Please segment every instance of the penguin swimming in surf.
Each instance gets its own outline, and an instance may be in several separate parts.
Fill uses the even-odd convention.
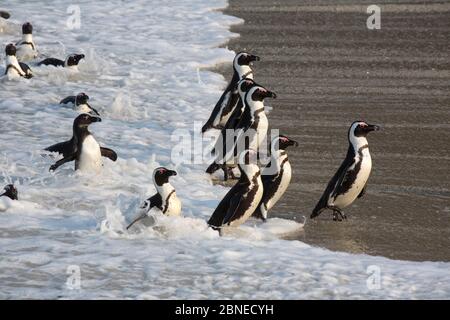
[[[17,52],[16,56],[19,61],[27,61],[37,58],[38,54],[35,44],[33,40],[33,26],[28,22],[22,25],[22,40],[16,43]]]
[[[261,200],[263,195],[263,187],[260,170],[257,161],[256,151],[246,150],[240,154],[238,164],[241,174],[240,178],[220,202],[207,223],[214,229],[220,231],[225,227],[236,227],[243,223],[253,214]]]
[[[73,109],[78,112],[81,113],[91,113],[100,116],[100,115],[97,110],[92,107],[88,102],[89,98],[89,96],[84,93],[80,93],[75,96],[69,96],[63,99],[58,103],[61,104],[69,104],[69,103],[73,104]]]
[[[253,215],[255,217],[263,220],[264,222],[267,218],[267,213],[278,201],[283,195],[290,183],[292,174],[292,170],[286,151],[289,146],[298,146],[299,143],[283,135],[280,136],[273,139],[270,163],[266,167],[262,169],[262,180],[264,191],[261,201],[258,206]]]
[[[0,17],[4,19],[5,19],[5,20],[10,18],[10,16],[9,12],[2,10],[0,10]]]
[[[117,161],[117,154],[111,149],[100,147],[98,143],[88,129],[89,125],[94,122],[100,122],[102,118],[88,114],[81,114],[73,121],[73,135],[70,140],[53,145],[45,149],[46,151],[57,152],[63,155],[63,157],[50,167],[50,171],[53,171],[66,162],[75,161],[75,170],[85,170],[99,172],[103,164],[102,165],[101,156],[106,157],[113,161]]]
[[[0,194],[0,211],[6,211],[10,206],[11,208],[11,201],[18,200],[18,192],[14,185],[10,184],[4,187],[4,193]]]
[[[127,226],[127,230],[138,221],[147,217],[149,212],[153,209],[158,211],[168,216],[180,216],[181,212],[181,203],[176,194],[175,189],[169,182],[169,177],[177,175],[176,171],[167,169],[167,168],[161,167],[154,169],[153,176],[153,180],[157,193],[146,200],[140,208],[140,215]]]
[[[6,56],[5,65],[6,65],[5,74],[9,80],[16,79],[22,77],[29,79],[33,77],[32,71],[28,65],[22,62],[19,62],[16,57],[16,48],[14,44],[8,44],[5,49]]]
[[[217,129],[221,129],[227,122],[236,107],[240,102],[239,93],[237,89],[237,85],[240,80],[245,78],[253,79],[253,72],[250,66],[253,61],[259,61],[260,57],[244,52],[240,52],[235,57],[233,61],[233,76],[229,84],[216,104],[208,120],[202,128],[202,133],[214,128]]]
[[[57,67],[61,67],[76,68],[81,60],[85,58],[85,54],[70,54],[65,60],[65,61],[59,59],[53,58],[48,58],[38,63],[38,66],[45,65],[51,65]]]
[[[370,125],[363,121],[354,121],[350,127],[348,133],[349,148],[345,159],[331,180],[319,201],[310,216],[312,219],[318,216],[323,210],[328,209],[333,210],[333,220],[340,221],[347,218],[341,210],[351,204],[358,198],[362,197],[365,193],[367,181],[370,175],[372,166],[372,162],[366,137],[371,131],[377,131],[381,128],[376,125]]]

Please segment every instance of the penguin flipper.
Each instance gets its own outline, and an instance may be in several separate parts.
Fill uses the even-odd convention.
[[[99,112],[97,110],[87,103],[85,103],[89,106],[88,107],[93,111],[91,112],[98,116],[100,116]]]
[[[229,205],[229,207],[223,221],[223,225],[230,223],[231,221],[236,219],[240,217],[240,215],[238,215],[238,209],[240,206],[243,197],[238,194],[235,195],[235,196],[231,198]]]
[[[148,213],[152,208],[156,207],[161,208],[162,206],[162,199],[159,193],[157,193],[143,202],[143,203],[140,207],[141,212],[126,228],[127,230],[133,225],[140,220],[146,217]]]
[[[267,203],[271,196],[275,194],[277,190],[277,186],[278,186],[274,181],[278,175],[262,175],[263,191],[263,195],[261,200],[257,208],[253,214],[251,215],[254,217],[262,220],[266,220],[266,219],[265,215],[267,215]],[[265,207],[264,208],[265,213],[263,215],[263,209],[262,211],[261,207]]]
[[[101,147],[101,155],[104,157],[106,157],[113,161],[115,161],[117,160],[117,156],[116,152],[111,149],[107,148]]]
[[[76,100],[76,96],[75,96],[71,95],[73,96],[68,96],[60,101],[59,104],[66,104],[71,103],[75,104]]]
[[[365,185],[358,196],[358,198],[360,198],[364,196],[366,192],[366,189],[367,185]]]
[[[32,78],[33,76],[31,68],[26,64],[22,62],[19,62],[19,64],[22,70],[25,74],[24,77],[28,79]]]
[[[57,152],[63,155],[63,157],[65,157],[73,153],[74,152],[73,148],[73,144],[72,140],[71,140],[63,142],[59,143],[58,143],[44,149],[46,151],[53,152]]]
[[[75,160],[76,156],[76,153],[74,153],[70,155],[59,160],[54,164],[51,167],[50,165],[49,171],[53,171],[57,169],[60,166],[67,162],[69,162]]]
[[[60,66],[64,67],[64,61],[54,58],[48,58],[41,61],[38,64],[38,66],[45,65],[52,65],[56,67]]]

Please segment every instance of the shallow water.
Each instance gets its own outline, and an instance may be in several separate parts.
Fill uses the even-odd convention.
[[[419,298],[424,297],[449,298],[448,263],[419,263],[389,260],[384,258],[333,252],[311,246],[299,241],[287,241],[282,239],[288,233],[297,231],[301,225],[285,219],[272,219],[264,225],[251,220],[236,233],[220,238],[217,233],[207,228],[206,220],[228,188],[214,185],[204,173],[205,164],[177,165],[172,163],[172,132],[182,128],[194,133],[193,120],[205,121],[226,83],[221,75],[200,69],[231,60],[234,53],[218,46],[234,35],[227,30],[231,24],[241,21],[213,9],[225,7],[224,1],[153,1],[150,7],[147,1],[122,2],[118,0],[98,3],[79,1],[81,12],[81,29],[71,30],[66,28],[68,1],[8,1],[2,5],[11,11],[11,30],[19,30],[22,21],[31,21],[35,27],[34,37],[39,50],[46,56],[64,57],[67,53],[84,52],[88,58],[79,67],[79,74],[48,67],[32,68],[37,76],[30,81],[0,82],[1,137],[0,166],[2,184],[14,182],[19,190],[20,201],[11,203],[7,211],[0,213],[0,298],[129,298],[148,299],[163,298],[216,299],[271,298]],[[103,121],[92,125],[91,130],[100,144],[114,149],[120,155],[116,163],[104,159],[104,167],[100,175],[73,172],[73,164],[66,164],[54,173],[47,172],[54,159],[42,155],[42,148],[70,137],[74,111],[56,104],[61,98],[81,91],[88,93],[91,104],[101,113]],[[161,165],[176,169],[179,173],[172,181],[183,204],[183,218],[159,218],[159,228],[147,228],[126,232],[125,227],[133,216],[140,201],[154,192],[151,180],[152,169]],[[367,286],[368,268],[377,265],[382,270],[381,289],[373,290]],[[2,33],[0,39],[2,45],[18,39],[18,34]]]

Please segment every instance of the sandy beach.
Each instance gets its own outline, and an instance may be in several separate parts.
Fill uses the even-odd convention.
[[[310,244],[334,250],[385,256],[390,258],[423,261],[450,261],[450,58],[450,4],[437,1],[395,1],[378,1],[381,8],[381,30],[367,30],[367,7],[373,1],[298,1],[252,0],[243,2],[232,0],[224,13],[244,19],[245,23],[232,27],[231,31],[241,35],[225,45],[236,51],[246,50],[263,58],[254,67],[257,82],[276,92],[279,98],[267,103],[274,108],[269,116],[270,125],[298,141],[301,146],[288,152],[294,171],[292,183],[282,199],[272,211],[273,216],[301,220],[303,216],[309,216],[329,180],[344,158],[348,147],[347,136],[348,127],[353,121],[362,119],[381,126],[383,130],[368,137],[373,163],[373,168],[366,195],[346,210],[348,221],[339,223],[331,220],[331,213],[325,212],[316,220],[308,219],[304,232],[296,238]],[[226,78],[230,78],[230,64],[219,68]]]

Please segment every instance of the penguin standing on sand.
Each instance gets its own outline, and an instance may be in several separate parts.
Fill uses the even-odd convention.
[[[245,95],[251,87],[255,85],[255,82],[249,78],[244,79],[240,80],[237,86],[240,97],[240,101],[242,101],[235,109],[225,125],[217,139],[214,147],[211,153],[216,153],[216,159],[206,170],[207,173],[212,174],[219,169],[222,169],[224,173],[224,180],[227,181],[230,176],[234,178],[233,169],[234,165],[232,166],[227,166],[223,160],[224,154],[227,149],[227,145],[235,145],[234,137],[235,137],[233,133],[233,137],[228,137],[227,133],[230,133],[230,130],[235,131],[244,113],[250,112],[250,108],[246,106],[245,99]],[[232,141],[228,141],[227,137],[234,140]]]
[[[291,166],[287,156],[286,149],[290,146],[298,146],[297,142],[283,135],[278,136],[272,142],[272,149],[270,162],[266,167],[262,169],[262,180],[264,191],[261,201],[254,213],[253,216],[264,221],[267,219],[267,213],[278,201],[283,195],[290,183],[292,172]]]
[[[80,113],[91,113],[95,115],[100,116],[100,115],[97,110],[88,104],[89,96],[84,93],[79,93],[78,95],[74,96],[69,96],[63,99],[58,103],[61,104],[67,104],[72,103],[73,105],[74,110]]]
[[[19,62],[16,57],[16,48],[14,44],[8,44],[5,49],[6,56],[5,65],[6,65],[5,74],[9,80],[18,78],[23,77],[29,79],[33,77],[32,71],[28,65],[22,62]]]
[[[181,213],[181,203],[176,194],[175,189],[169,182],[169,177],[177,175],[176,171],[167,169],[168,168],[161,167],[154,169],[153,176],[153,180],[157,193],[146,200],[140,208],[140,215],[127,226],[127,230],[138,221],[145,218],[152,209],[156,210],[168,216],[179,216]]]
[[[38,54],[36,48],[33,38],[32,31],[33,33],[33,26],[28,22],[22,25],[22,40],[16,43],[17,51],[16,57],[20,61],[28,61],[36,58]]]
[[[10,206],[11,208],[11,201],[18,200],[18,192],[14,185],[10,184],[4,187],[4,193],[0,194],[0,211],[6,211]]]
[[[65,61],[55,58],[48,58],[38,63],[38,66],[45,65],[51,65],[57,67],[77,68],[78,65],[81,60],[85,58],[85,54],[70,54],[65,60]]]
[[[263,195],[263,186],[259,166],[257,165],[256,152],[249,150],[245,150],[240,155],[238,165],[241,175],[238,181],[230,190],[221,201],[213,213],[208,222],[213,229],[221,231],[223,227],[236,227],[243,223],[253,214],[261,200]]]
[[[88,114],[81,114],[74,120],[73,127],[73,137],[68,141],[53,145],[45,149],[46,151],[57,152],[63,155],[63,157],[50,167],[50,171],[53,171],[66,162],[75,161],[75,170],[90,171],[99,172],[103,164],[102,165],[101,157],[107,157],[113,161],[117,161],[117,154],[111,149],[100,147],[98,143],[88,129],[89,125],[94,122],[100,122],[102,118]]]
[[[369,132],[373,131],[377,131],[381,128],[376,125],[370,125],[363,121],[354,121],[350,127],[348,133],[349,146],[346,158],[337,171],[329,183],[325,191],[313,211],[310,217],[315,219],[324,209],[329,209],[333,211],[333,220],[340,221],[347,218],[341,210],[348,206],[356,200],[364,195],[366,188],[367,181],[371,172],[372,162],[366,137]]]
[[[237,85],[240,80],[244,78],[253,79],[253,72],[250,66],[253,61],[259,61],[260,57],[244,52],[240,52],[235,57],[233,61],[233,76],[229,84],[216,104],[208,120],[202,128],[202,133],[214,128],[217,129],[221,129],[227,122],[237,105],[242,103],[239,98],[239,94],[237,89]]]

